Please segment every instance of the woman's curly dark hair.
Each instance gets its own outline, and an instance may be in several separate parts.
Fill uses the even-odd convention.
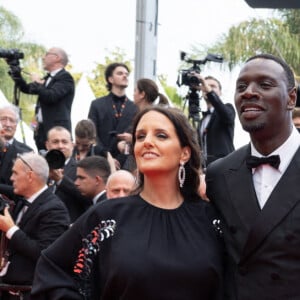
[[[132,133],[133,138],[132,141],[133,149],[136,142],[135,132],[138,124],[141,118],[147,113],[151,111],[155,111],[164,115],[169,119],[175,128],[176,133],[178,137],[181,147],[188,146],[191,150],[191,156],[189,160],[185,165],[186,176],[184,184],[182,188],[181,187],[181,192],[185,200],[192,200],[199,199],[198,191],[200,182],[199,176],[201,165],[200,152],[200,148],[197,137],[197,134],[195,130],[189,122],[188,119],[181,110],[175,108],[156,106],[152,106],[143,110],[137,114],[133,122]],[[139,183],[138,190],[142,189],[144,182],[144,178],[143,174],[139,174]]]

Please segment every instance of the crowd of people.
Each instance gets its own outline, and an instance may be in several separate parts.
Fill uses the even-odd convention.
[[[69,58],[63,49],[52,47],[43,57],[44,69],[50,73],[42,79],[32,73],[30,84],[25,81],[20,72],[10,75],[23,92],[38,95],[35,113],[35,139],[38,153],[14,138],[20,117],[18,107],[11,104],[0,108],[0,298],[4,300],[135,299],[181,300],[185,299],[222,300],[267,300],[300,299],[300,289],[297,284],[299,265],[300,199],[297,190],[300,173],[298,169],[299,151],[299,111],[296,107],[297,87],[293,72],[283,59],[269,54],[260,54],[250,57],[243,65],[237,78],[233,105],[222,102],[221,83],[216,77],[193,73],[199,82],[191,85],[205,100],[207,107],[196,128],[181,109],[172,107],[153,80],[146,78],[137,80],[132,101],[126,93],[130,69],[121,61],[109,64],[104,72],[108,94],[92,101],[88,115],[76,124],[71,124],[70,117],[75,85],[71,75],[65,68]],[[234,150],[233,138],[236,114],[245,132],[249,132],[250,144]],[[72,125],[75,133],[72,137]]]

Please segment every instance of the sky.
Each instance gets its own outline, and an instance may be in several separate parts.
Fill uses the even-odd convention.
[[[58,46],[64,48],[69,55],[74,71],[89,73],[95,67],[96,63],[104,63],[104,57],[117,47],[123,49],[130,60],[134,63],[135,51],[136,0],[79,0],[75,1],[63,0],[40,1],[36,0],[0,0],[0,5],[13,13],[20,19],[25,31],[25,40],[43,45],[47,48]],[[271,10],[265,9],[253,9],[243,0],[159,0],[158,21],[157,60],[157,74],[167,74],[168,84],[175,86],[180,62],[180,51],[190,52],[192,45],[210,44],[214,42],[232,26],[254,17],[266,17],[271,14]],[[220,79],[224,87],[223,92],[224,102],[232,102],[234,81],[237,74],[225,74],[217,67],[212,75]],[[203,66],[202,72],[204,74],[212,71]]]

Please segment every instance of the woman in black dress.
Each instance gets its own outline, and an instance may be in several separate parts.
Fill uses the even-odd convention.
[[[138,114],[133,125],[133,150],[139,172],[139,189],[131,196],[102,202],[88,211],[60,238],[42,254],[37,267],[32,293],[32,300],[50,299],[55,300],[61,299],[144,300],[221,300],[223,292],[222,245],[216,229],[213,225],[216,221],[210,204],[200,199],[198,195],[200,159],[199,148],[195,132],[182,112],[176,109],[157,107],[149,107]]]

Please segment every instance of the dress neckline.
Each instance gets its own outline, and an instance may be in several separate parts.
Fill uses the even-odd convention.
[[[157,206],[151,203],[146,200],[139,194],[138,196],[141,201],[142,201],[148,206],[154,209],[162,211],[170,212],[174,211],[174,212],[179,210],[184,206],[185,202],[185,200],[183,200],[181,204],[178,207],[174,208],[165,208]]]

